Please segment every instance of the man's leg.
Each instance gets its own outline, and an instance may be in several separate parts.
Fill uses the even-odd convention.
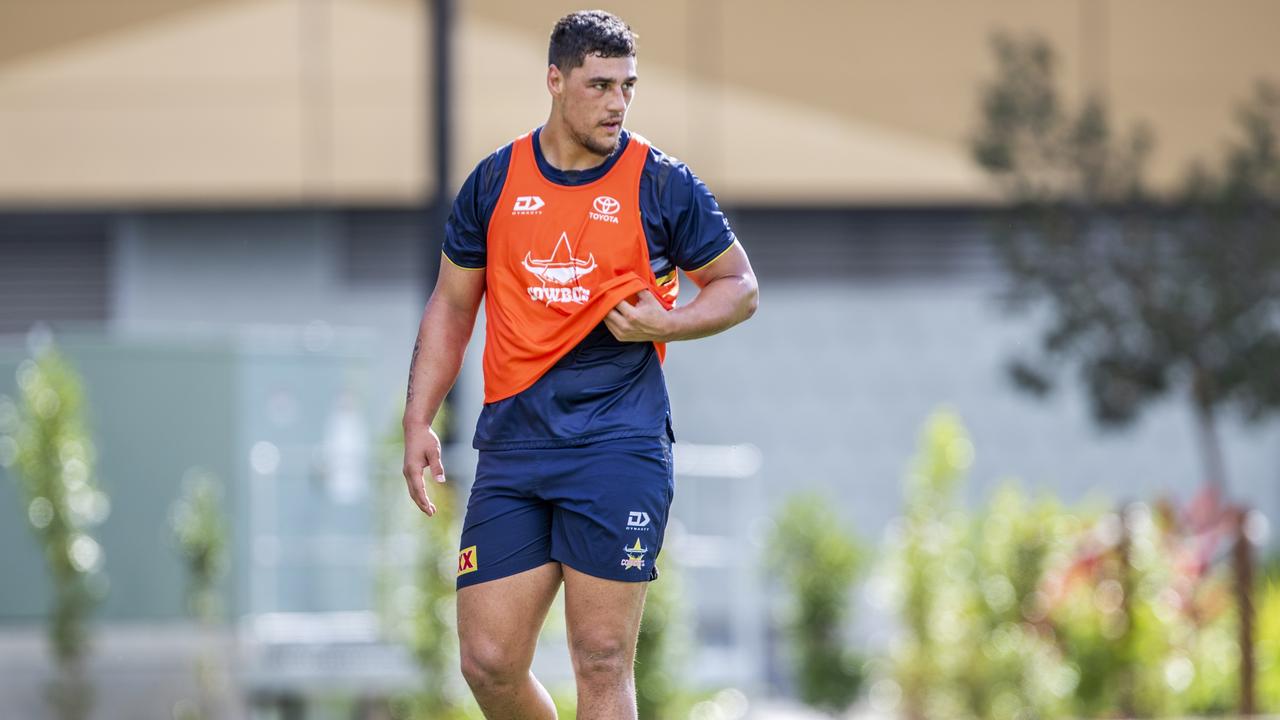
[[[530,671],[538,636],[547,613],[561,582],[561,565],[555,561],[527,571],[459,589],[457,599],[458,627],[463,675],[487,718],[494,720],[554,720],[557,716],[551,697]]]
[[[568,637],[577,684],[577,719],[582,720],[618,720],[633,719],[637,717],[634,674],[634,658],[647,583],[607,580],[576,571],[566,565],[563,569]]]

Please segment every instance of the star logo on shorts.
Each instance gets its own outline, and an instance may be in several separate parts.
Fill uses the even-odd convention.
[[[645,565],[644,554],[649,549],[641,545],[640,539],[637,539],[633,546],[624,547],[626,557],[621,561],[621,565],[624,569],[635,569],[642,570]]]

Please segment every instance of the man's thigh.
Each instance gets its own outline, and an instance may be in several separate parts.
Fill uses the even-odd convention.
[[[458,633],[463,653],[464,667],[480,668],[488,672],[527,672],[543,622],[561,582],[560,564],[550,559],[551,505],[528,490],[539,483],[532,474],[537,466],[537,455],[529,451],[482,451],[464,520],[457,566],[457,594]]]
[[[575,666],[579,670],[601,660],[621,660],[620,666],[629,667],[633,660],[648,583],[620,581],[600,578],[563,565],[562,569],[565,586],[565,610],[569,644]]]
[[[541,627],[562,580],[561,567],[558,563],[548,562],[542,566],[513,575],[459,589],[457,596],[457,629],[464,655],[481,661],[490,666],[506,666],[527,669],[531,663]]]

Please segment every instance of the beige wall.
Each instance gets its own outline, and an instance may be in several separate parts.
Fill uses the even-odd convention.
[[[921,203],[982,201],[990,196],[964,145],[976,122],[976,90],[992,70],[987,40],[996,28],[1043,31],[1061,51],[1063,86],[1073,98],[1090,88],[1108,95],[1123,125],[1141,117],[1151,122],[1159,143],[1152,168],[1158,181],[1171,183],[1190,159],[1215,152],[1231,131],[1232,109],[1259,76],[1280,79],[1273,29],[1280,27],[1280,3],[1264,0],[1061,0],[1052,3],[1017,0],[815,0],[786,3],[719,0],[655,0],[603,5],[623,14],[639,33],[641,86],[627,124],[689,163],[723,199],[738,202],[827,203]],[[218,203],[283,204],[307,201],[409,204],[431,193],[426,143],[427,21],[423,0],[0,0],[0,203]],[[555,18],[579,5],[561,0],[458,0],[455,184],[490,150],[545,119],[547,102],[544,84],[546,35]]]
[[[422,3],[413,0],[0,0],[0,201],[5,204],[106,203],[288,204],[324,200],[413,203],[429,192],[424,130],[426,20]]]

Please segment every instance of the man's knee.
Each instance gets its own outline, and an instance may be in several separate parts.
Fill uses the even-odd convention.
[[[511,649],[498,643],[487,640],[472,640],[463,643],[461,649],[461,671],[468,684],[474,689],[488,689],[516,685],[523,681],[529,672],[529,665],[521,660]]]
[[[614,682],[631,676],[634,651],[632,644],[622,639],[603,636],[575,639],[572,649],[574,668],[580,681]]]

